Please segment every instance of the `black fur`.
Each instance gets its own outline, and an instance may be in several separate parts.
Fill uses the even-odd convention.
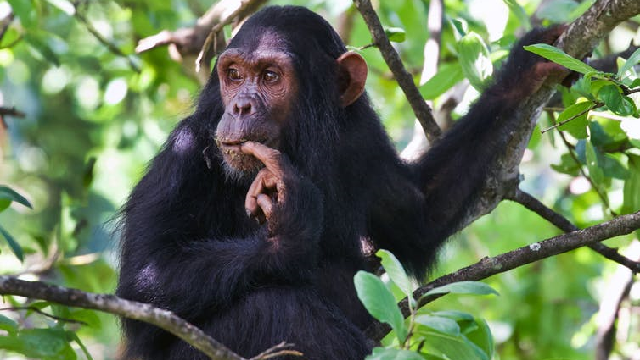
[[[514,103],[503,99],[512,84],[518,84],[522,71],[515,66],[486,92],[475,107],[427,155],[412,165],[401,162],[366,95],[345,108],[340,108],[335,60],[347,50],[339,37],[325,20],[303,7],[268,7],[251,17],[228,46],[251,49],[265,30],[274,31],[287,40],[287,51],[295,62],[300,88],[292,125],[285,130],[282,151],[302,176],[316,186],[295,196],[296,211],[282,215],[288,241],[278,252],[266,252],[266,230],[245,214],[244,199],[251,181],[227,177],[212,135],[224,110],[215,71],[200,96],[196,111],[176,127],[123,208],[123,232],[120,278],[117,295],[171,310],[247,358],[283,341],[292,342],[308,359],[363,360],[371,346],[362,331],[372,320],[357,299],[352,278],[356,271],[367,268],[359,239],[368,237],[376,246],[390,250],[417,276],[421,278],[432,263],[439,246],[453,233],[497,152],[505,146],[510,124],[515,124]],[[158,328],[135,320],[123,319],[126,348],[125,359],[205,359],[198,351]],[[513,62],[528,61],[528,55],[519,49]],[[308,199],[321,199],[322,207],[307,206]]]

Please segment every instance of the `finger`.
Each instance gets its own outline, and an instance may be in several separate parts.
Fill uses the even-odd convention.
[[[256,176],[254,180],[251,184],[245,198],[245,208],[247,215],[254,218],[259,210],[258,205],[256,201],[257,196],[264,191],[264,183],[263,179],[268,176],[267,171],[269,170],[263,169]]]
[[[260,143],[254,142],[245,142],[240,145],[240,149],[243,153],[252,155],[262,162],[262,163],[278,177],[282,177],[284,173],[283,167],[286,166],[282,158],[282,154],[278,150],[270,148]]]
[[[266,218],[268,220],[271,216],[273,208],[273,202],[269,196],[265,194],[259,194],[256,200],[262,211],[262,212]]]

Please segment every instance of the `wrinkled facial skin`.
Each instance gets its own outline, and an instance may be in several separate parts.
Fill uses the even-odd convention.
[[[287,124],[293,101],[296,99],[298,84],[292,59],[281,46],[277,46],[277,36],[267,33],[262,36],[257,47],[253,49],[234,48],[228,49],[220,55],[216,69],[220,82],[221,97],[225,107],[225,111],[217,126],[215,140],[222,154],[227,175],[237,178],[255,174],[263,165],[260,161],[251,155],[240,152],[240,144],[249,141],[258,142],[275,149],[279,147],[282,130]]]

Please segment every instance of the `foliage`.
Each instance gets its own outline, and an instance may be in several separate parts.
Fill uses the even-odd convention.
[[[211,0],[170,1],[136,0],[95,1],[41,0],[0,0],[0,19],[12,8],[14,17],[0,40],[0,104],[25,112],[25,118],[2,116],[0,133],[0,273],[40,279],[89,291],[113,292],[117,232],[112,221],[129,191],[177,121],[190,111],[200,85],[191,72],[191,58],[174,61],[165,47],[134,55],[136,41],[163,31],[192,25],[211,5]],[[370,275],[359,274],[359,289],[373,292],[379,304],[374,314],[395,327],[374,358],[444,358],[464,359],[465,354],[497,359],[592,358],[596,339],[598,306],[609,295],[607,286],[618,265],[584,248],[487,279],[486,283],[500,292],[500,298],[451,295],[414,311],[408,320],[399,319],[393,302],[410,294],[416,286],[390,254],[381,254],[390,281],[382,284]],[[619,58],[616,69],[593,70],[553,50],[553,59],[586,75],[548,105],[540,119],[520,169],[525,179],[521,186],[582,228],[640,208],[640,131],[637,65],[639,52]],[[378,1],[378,13],[410,73],[437,113],[457,93],[463,93],[459,107],[443,119],[445,127],[460,116],[497,70],[517,36],[533,26],[572,21],[589,7],[592,1],[488,0],[446,0],[438,54],[424,54],[430,2],[418,0]],[[70,309],[16,297],[2,297],[0,309],[0,358],[90,358],[114,359],[120,335],[114,318],[88,310]],[[450,272],[479,260],[559,234],[559,230],[517,204],[506,202],[455,237],[441,254],[441,261],[430,277]],[[354,23],[346,42],[365,57],[370,67],[367,89],[399,150],[404,149],[414,136],[414,116],[403,95],[371,40],[368,30],[348,0],[274,0],[269,2],[302,4],[322,13],[336,26],[342,14],[353,14]],[[613,31],[594,52],[594,59],[622,52],[637,35],[638,18]],[[621,358],[639,353],[640,333],[630,325],[623,327],[614,353]],[[639,322],[632,309],[640,300],[637,282],[622,305],[628,312],[620,326]],[[608,240],[606,245],[624,250],[639,234]],[[426,60],[437,55],[438,63],[434,76],[419,76]]]
[[[380,250],[377,254],[381,259],[389,279],[388,285],[374,275],[363,271],[357,273],[354,280],[359,297],[372,316],[382,322],[390,325],[392,330],[383,341],[384,347],[376,347],[367,360],[428,359],[491,360],[494,354],[494,343],[490,329],[485,320],[475,318],[468,313],[457,311],[433,311],[426,306],[418,307],[415,301],[409,302],[410,316],[404,320],[390,287],[396,286],[402,290],[402,296],[407,296],[413,300],[412,294],[415,288],[402,266],[394,255],[385,250]],[[498,294],[493,289],[481,282],[459,282],[430,290],[423,297],[439,294],[468,294],[475,295]]]

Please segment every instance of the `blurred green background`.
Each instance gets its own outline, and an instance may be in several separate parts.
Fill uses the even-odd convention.
[[[0,274],[20,274],[25,279],[39,279],[94,292],[112,292],[116,281],[117,239],[112,219],[173,126],[191,111],[201,85],[187,69],[191,65],[172,60],[165,46],[139,55],[133,53],[138,40],[162,31],[191,26],[213,3],[208,0],[85,0],[0,0],[0,18],[15,14],[0,43],[0,105],[22,111],[25,117],[3,116],[7,128],[0,128],[0,185],[9,186],[31,202],[32,210],[15,202],[0,214],[0,225],[25,253],[23,262],[0,235]],[[434,308],[463,309],[488,320],[497,342],[498,359],[593,359],[598,309],[619,266],[584,248],[487,279],[502,296],[485,298],[447,297],[434,303]],[[632,117],[589,116],[589,141],[601,152],[604,174],[590,174],[583,158],[585,145],[565,133],[571,146],[567,147],[556,130],[541,134],[537,128],[521,167],[525,179],[521,186],[583,228],[640,208],[640,121]],[[490,57],[497,64],[515,38],[532,26],[571,21],[586,8],[584,3],[568,0],[446,0],[438,67],[452,86],[463,76],[445,73],[457,65],[460,33],[478,33],[485,43]],[[450,272],[479,260],[559,234],[559,230],[517,204],[504,202],[495,211],[455,236],[443,252],[436,275]],[[399,151],[404,149],[414,136],[414,115],[376,48],[360,50],[371,68],[367,89]],[[418,83],[425,61],[429,0],[395,0],[375,2],[384,26],[402,28],[406,38],[395,46]],[[64,328],[76,332],[94,359],[114,359],[121,337],[114,317],[91,311],[35,303],[47,312],[84,321],[87,325],[63,324]],[[618,359],[640,359],[640,285],[636,281],[623,305],[614,356]],[[268,1],[272,4],[299,4],[321,13],[335,26],[347,15],[355,21],[346,42],[356,49],[371,44],[371,38],[361,18],[348,0]],[[596,57],[621,52],[640,37],[637,18],[616,29],[594,53]],[[0,310],[0,314],[27,329],[55,329],[61,325],[52,319],[24,311]],[[478,91],[461,87],[465,97],[453,113],[453,120],[463,114]],[[0,325],[0,359],[25,359],[24,355],[2,350],[5,333]],[[626,248],[638,234],[606,241],[608,246]],[[2,297],[0,308],[25,306],[22,298]],[[549,110],[541,116],[539,128],[550,127]],[[80,360],[86,357],[77,342],[71,345]],[[437,96],[433,107],[440,108],[446,96]]]

